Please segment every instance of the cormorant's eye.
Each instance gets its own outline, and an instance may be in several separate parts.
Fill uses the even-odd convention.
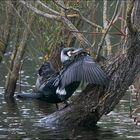
[[[68,51],[67,54],[70,58],[72,55],[72,51]]]
[[[67,51],[66,54],[68,57],[71,57],[73,54],[75,50],[76,49],[71,49]]]

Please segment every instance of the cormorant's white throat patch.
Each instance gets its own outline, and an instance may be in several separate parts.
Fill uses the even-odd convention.
[[[62,89],[58,87],[56,91],[56,94],[62,95],[66,95],[66,90],[64,89]]]

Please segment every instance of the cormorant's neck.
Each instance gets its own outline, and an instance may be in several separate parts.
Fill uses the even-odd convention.
[[[68,66],[70,63],[71,65],[72,60],[68,60],[64,62],[63,63],[63,67]]]
[[[85,56],[86,56],[90,55],[86,52],[82,52],[78,54],[71,59],[67,60],[63,62],[63,67],[65,67],[69,66],[72,62],[77,61],[77,59],[81,59]]]

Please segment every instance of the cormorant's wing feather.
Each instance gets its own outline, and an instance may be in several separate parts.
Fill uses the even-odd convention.
[[[81,76],[82,76],[80,71],[79,70],[79,68],[77,67],[81,66],[81,62],[80,61],[75,63],[74,63],[69,66],[69,67],[65,69],[61,76],[61,80],[60,78],[61,82],[61,85],[63,88],[68,85],[72,83],[73,82],[77,81],[81,81]],[[79,73],[77,72],[79,71]]]
[[[38,72],[40,76],[49,76],[47,75],[51,76],[50,75],[55,73],[56,72],[54,68],[51,63],[52,62],[47,61],[43,63],[39,69]]]
[[[94,62],[93,58],[89,56],[84,56],[83,58],[79,59],[76,60],[72,63],[62,72],[61,79],[61,85],[63,88],[68,85],[72,83],[72,82],[79,81],[85,81],[92,84],[95,84],[103,86],[107,84],[107,79],[108,79],[106,74],[105,73],[98,64]]]
[[[56,77],[56,80],[58,76],[56,75],[58,75],[52,65],[51,62],[47,61],[45,62],[41,65],[41,66],[38,71],[38,75],[39,74],[37,79],[36,82],[36,90],[39,91],[43,89],[48,83],[49,82],[53,80],[54,82],[54,78],[52,77]]]

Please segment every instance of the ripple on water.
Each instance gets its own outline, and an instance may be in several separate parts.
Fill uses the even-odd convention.
[[[0,139],[5,139],[7,136],[8,135],[0,135]]]
[[[54,106],[50,104],[46,104],[46,102],[28,100],[21,100],[17,99],[16,98],[15,103],[9,104],[4,100],[3,94],[0,94],[0,113],[1,111],[0,120],[0,139],[15,139],[13,140],[20,139],[24,140],[33,139],[61,139],[59,140],[68,139],[77,139],[84,140],[89,139],[89,140],[94,138],[99,140],[104,138],[104,140],[110,139],[114,140],[127,139],[125,138],[134,139],[140,139],[139,132],[140,126],[136,126],[132,119],[130,119],[128,115],[129,109],[128,105],[127,107],[128,102],[124,100],[120,104],[124,104],[117,107],[111,112],[107,115],[103,116],[101,120],[98,123],[98,127],[99,125],[100,129],[88,129],[90,130],[85,129],[81,129],[79,128],[71,130],[68,130],[64,128],[58,128],[51,124],[51,123],[52,122],[54,118],[47,119],[48,120],[47,124],[51,125],[46,126],[46,118],[48,114],[52,113],[56,110]]]

